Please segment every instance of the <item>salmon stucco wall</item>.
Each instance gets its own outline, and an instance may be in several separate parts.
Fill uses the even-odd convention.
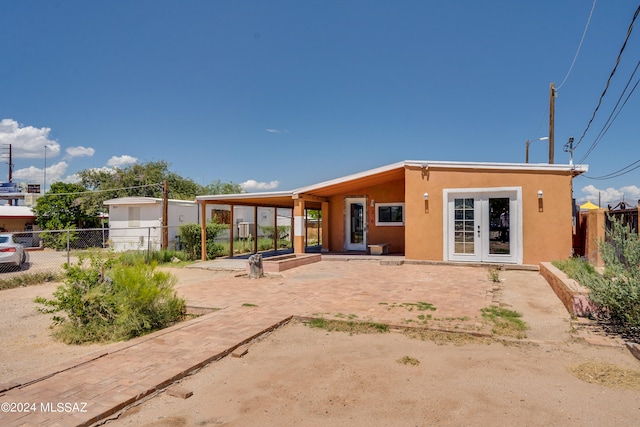
[[[567,258],[571,254],[572,244],[572,179],[569,171],[539,171],[527,170],[519,171],[498,169],[444,168],[431,167],[425,168],[407,166],[405,170],[406,241],[405,248],[405,255],[408,259],[429,260],[443,260],[444,235],[443,224],[444,207],[443,190],[471,188],[476,189],[521,188],[522,204],[522,263],[527,264],[537,264],[542,261]],[[538,193],[541,189],[544,197],[539,202]],[[428,193],[428,201],[424,201],[424,193]]]
[[[329,203],[331,227],[330,232],[330,245],[329,250],[335,252],[341,252],[345,250],[345,221],[346,217],[345,206],[345,198],[358,197],[366,198],[367,224],[367,244],[389,243],[389,253],[403,253],[405,245],[405,226],[375,226],[375,207],[370,206],[373,199],[374,203],[404,203],[404,179],[387,182],[383,185],[379,185],[368,187],[361,187],[355,186],[347,192],[329,197]]]

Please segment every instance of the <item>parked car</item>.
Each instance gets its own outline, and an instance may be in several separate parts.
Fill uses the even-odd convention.
[[[5,270],[9,267],[15,267],[20,270],[26,261],[26,253],[23,246],[20,244],[15,242],[12,234],[6,233],[2,233],[0,236],[0,269]]]

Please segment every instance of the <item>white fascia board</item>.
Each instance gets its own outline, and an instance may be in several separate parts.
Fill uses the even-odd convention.
[[[518,170],[539,171],[573,171],[577,174],[581,174],[588,171],[588,165],[549,164],[547,163],[511,163],[489,162],[458,162],[444,161],[408,160],[403,163],[407,166],[420,167],[455,168],[484,169]]]
[[[240,200],[256,198],[262,198],[283,197],[292,196],[294,192],[290,191],[276,191],[274,192],[265,192],[247,193],[227,194],[209,195],[197,196],[195,201],[201,201],[222,199],[227,200]]]
[[[156,204],[162,202],[162,199],[157,198],[145,197],[124,197],[120,198],[116,198],[107,200],[102,203],[105,205],[130,205],[151,204]]]

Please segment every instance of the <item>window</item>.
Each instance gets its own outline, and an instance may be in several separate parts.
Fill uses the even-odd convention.
[[[376,203],[375,207],[376,221],[376,226],[404,226],[404,203]]]
[[[140,225],[140,207],[128,207],[128,226],[131,227],[139,227]]]
[[[212,209],[211,212],[211,218],[218,224],[225,224],[229,225],[231,222],[231,214],[230,210],[218,209]]]

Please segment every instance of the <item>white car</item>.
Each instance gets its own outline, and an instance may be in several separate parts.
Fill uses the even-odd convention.
[[[23,246],[20,244],[15,242],[12,234],[4,233],[0,233],[0,270],[6,270],[7,267],[14,267],[21,270],[23,264],[26,262],[26,253]]]

